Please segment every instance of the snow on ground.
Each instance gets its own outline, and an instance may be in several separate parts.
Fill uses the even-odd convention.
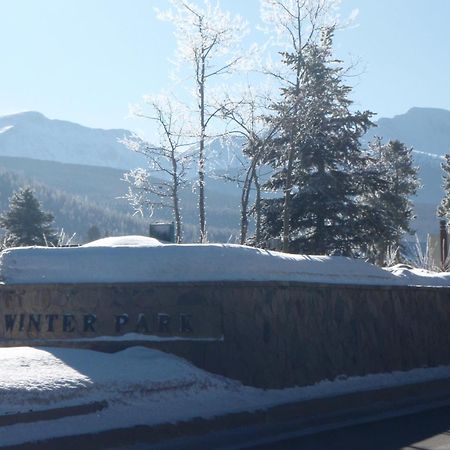
[[[423,269],[409,267],[401,264],[385,269],[388,273],[389,272],[399,279],[402,284],[427,286],[450,286],[450,273],[446,272],[435,272]]]
[[[84,283],[218,281],[287,281],[332,284],[401,285],[409,284],[420,285],[426,281],[426,285],[450,286],[450,274],[424,277],[413,272],[407,277],[394,271],[387,271],[360,260],[343,257],[293,255],[244,246],[228,244],[188,244],[184,245],[166,244],[151,238],[139,236],[128,236],[117,238],[105,238],[77,248],[24,247],[7,249],[0,254],[0,279],[6,284],[35,283]]]
[[[0,127],[0,134],[5,133],[13,128],[13,126],[3,126],[5,127]]]
[[[109,354],[88,350],[74,349],[17,347],[17,348],[0,348],[0,414],[20,412],[39,409],[46,409],[74,403],[77,404],[106,399],[113,401],[148,392],[210,386],[214,384],[214,376],[202,371],[181,358],[155,350],[138,347],[132,347],[116,354]],[[220,380],[221,386],[225,382]]]
[[[52,348],[0,348],[0,414],[85,404],[92,401],[106,400],[109,406],[101,411],[83,416],[66,417],[60,419],[0,427],[0,444],[13,445],[29,441],[74,434],[80,434],[136,425],[151,425],[192,419],[196,417],[208,418],[238,411],[254,411],[285,403],[335,396],[353,392],[377,389],[450,377],[450,366],[417,369],[407,372],[398,372],[349,378],[341,377],[333,381],[323,381],[312,386],[291,388],[280,390],[264,390],[245,386],[235,381],[198,369],[183,359],[152,349],[135,347],[113,354],[106,354],[88,350]]]
[[[132,236],[108,237],[93,241],[82,246],[85,247],[109,247],[113,248],[118,247],[157,247],[165,245],[164,243],[154,238],[143,236],[130,235]]]

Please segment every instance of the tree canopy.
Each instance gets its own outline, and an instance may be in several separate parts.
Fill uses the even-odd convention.
[[[284,198],[266,199],[264,209],[264,231],[267,237],[282,237],[284,251],[324,254],[352,254],[355,248],[359,248],[367,232],[367,208],[360,200],[366,190],[375,188],[378,179],[367,169],[367,159],[361,149],[359,139],[371,125],[371,112],[351,112],[349,96],[351,89],[343,83],[343,68],[332,57],[331,49],[333,28],[326,30],[320,43],[310,43],[303,48],[301,56],[301,70],[298,69],[298,54],[285,54],[284,63],[299,73],[299,83],[283,90],[282,99],[276,106],[279,115],[284,117],[281,133],[274,139],[270,162],[275,171],[266,187],[284,194]]]

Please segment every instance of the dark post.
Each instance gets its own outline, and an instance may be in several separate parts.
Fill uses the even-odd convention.
[[[153,223],[149,225],[149,236],[157,239],[163,241],[173,243],[175,242],[175,228],[174,221],[170,223]]]
[[[448,247],[448,237],[446,221],[444,220],[440,220],[440,249],[441,263],[441,267],[442,271],[446,271],[447,269]]]

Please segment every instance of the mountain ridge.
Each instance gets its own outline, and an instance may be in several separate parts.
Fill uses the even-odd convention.
[[[435,108],[413,107],[403,114],[397,115],[391,118],[380,118],[375,122],[376,126],[370,129],[364,137],[364,141],[368,142],[375,137],[380,137],[384,142],[388,140],[395,139],[399,140],[419,151],[432,154],[443,155],[450,152],[450,111],[445,109]]]
[[[131,151],[120,141],[133,135],[129,130],[92,128],[72,122],[58,119],[50,119],[41,113],[33,110],[9,115],[0,116],[0,156],[14,156],[68,163],[127,169],[143,164],[144,160],[142,156]]]
[[[118,129],[109,130],[88,127],[68,121],[48,118],[39,112],[23,112],[0,117],[0,166],[4,166],[6,170],[22,173],[26,179],[34,179],[41,183],[48,184],[49,188],[62,190],[84,197],[100,205],[105,205],[123,213],[132,211],[124,200],[117,199],[126,189],[126,184],[120,181],[124,170],[145,165],[145,160],[119,143],[118,139],[131,135],[130,131]],[[380,136],[383,141],[397,139],[414,148],[414,161],[420,168],[420,177],[424,186],[413,200],[419,205],[419,222],[430,226],[435,220],[435,210],[443,195],[441,162],[444,154],[450,150],[450,111],[444,109],[415,107],[402,114],[389,118],[379,118],[377,126],[369,130],[363,140],[366,145],[374,136]],[[239,169],[239,153],[236,149],[237,159],[233,156],[233,146],[240,151],[239,141],[227,142],[216,139],[209,144],[210,169],[211,177],[208,181],[207,188],[211,208],[210,225],[226,229],[229,234],[234,234],[238,225],[239,188],[233,183],[226,183],[219,174]],[[191,187],[183,193],[190,206],[184,212],[186,223],[193,227],[197,219]],[[72,135],[81,134],[66,149],[63,140],[71,140]],[[222,202],[227,210],[234,208],[236,214],[219,210]],[[159,214],[153,218],[167,220],[167,214]],[[193,165],[191,176],[195,180],[197,168]],[[420,224],[421,231],[426,228]]]

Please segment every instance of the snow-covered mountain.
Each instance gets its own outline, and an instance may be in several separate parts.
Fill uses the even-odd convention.
[[[450,152],[450,111],[436,108],[425,108],[413,107],[404,114],[395,116],[392,118],[380,118],[376,123],[376,127],[371,129],[366,135],[366,139],[369,140],[374,136],[379,136],[384,140],[397,139],[419,151],[432,154],[443,155]]]
[[[397,139],[414,148],[414,155],[415,163],[420,169],[419,175],[423,186],[419,191],[417,201],[437,205],[443,196],[441,163],[443,159],[443,155],[450,152],[450,111],[436,108],[424,108],[414,107],[404,114],[388,118],[382,118],[375,122],[377,126],[373,128],[365,135],[364,139],[367,143],[375,136],[379,137],[385,142],[392,139]]]
[[[113,130],[93,129],[62,120],[51,120],[37,112],[26,112],[7,116],[0,116],[0,156],[8,156],[60,162],[64,163],[127,169],[144,165],[143,157],[128,150],[119,140],[132,134],[126,130]],[[378,120],[377,127],[372,128],[363,138],[366,143],[376,135],[385,140],[398,139],[415,148],[415,162],[420,168],[420,176],[423,187],[415,200],[420,221],[425,223],[417,228],[429,229],[434,227],[436,207],[442,198],[442,172],[440,166],[443,154],[450,151],[450,111],[430,108],[413,108],[404,114],[390,118],[382,118]],[[207,149],[207,170],[211,177],[208,186],[208,197],[214,197],[213,191],[236,199],[237,206],[240,191],[235,183],[226,183],[221,176],[226,173],[232,175],[242,169],[242,141],[239,137],[226,140],[216,138],[210,142]],[[197,176],[197,168],[194,163],[189,172],[190,177],[195,180]],[[44,171],[38,178],[40,182],[45,183],[48,173]],[[70,179],[64,181],[66,190],[70,191]],[[25,167],[16,167],[26,173]],[[188,150],[195,153],[195,147]]]
[[[88,128],[78,124],[66,121],[49,119],[39,112],[23,112],[17,114],[0,116],[0,156],[7,156],[24,157],[42,160],[126,169],[142,165],[142,156],[134,153],[118,141],[131,135],[130,131],[118,129],[108,130]]]

